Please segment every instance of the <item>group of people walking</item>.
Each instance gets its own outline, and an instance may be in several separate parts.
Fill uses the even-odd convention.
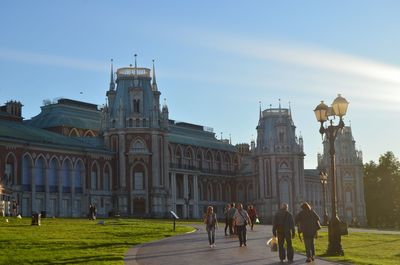
[[[272,233],[278,240],[278,248],[279,258],[282,263],[287,258],[288,262],[293,262],[294,252],[292,242],[296,234],[295,225],[298,225],[298,233],[303,235],[303,239],[307,258],[306,262],[314,261],[315,255],[314,239],[316,238],[317,232],[320,228],[320,218],[307,202],[301,204],[301,211],[294,217],[289,211],[288,204],[282,203],[280,208],[274,216],[273,220]],[[225,217],[225,236],[238,236],[240,247],[247,246],[246,238],[247,226],[248,224],[253,231],[253,227],[258,218],[257,213],[253,205],[249,205],[246,212],[241,203],[237,203],[235,208],[235,203],[231,203],[226,206],[224,213]],[[218,227],[217,215],[214,211],[212,206],[208,206],[204,219],[206,226],[210,248],[215,247],[215,231]]]
[[[242,203],[237,203],[236,205],[233,203],[228,203],[226,207],[224,212],[225,218],[225,227],[224,231],[226,236],[238,236],[239,242],[240,247],[247,246],[247,241],[246,243],[247,235],[247,225],[251,226],[251,230],[253,230],[254,224],[256,222],[257,214],[255,209],[253,205],[248,205],[248,211],[244,210]],[[206,230],[208,234],[209,244],[211,248],[215,247],[215,229],[218,228],[218,222],[216,214],[213,210],[213,206],[208,206],[206,214],[204,218],[204,222],[206,225]],[[229,234],[227,233],[229,228]]]

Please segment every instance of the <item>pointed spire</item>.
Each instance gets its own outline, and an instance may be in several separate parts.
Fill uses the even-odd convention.
[[[263,118],[262,117],[261,103],[261,101],[259,101],[259,119]]]
[[[232,144],[231,135],[230,133],[229,136],[229,144]]]
[[[158,91],[158,89],[156,81],[156,74],[155,70],[154,59],[152,60],[153,64],[153,74],[152,83],[152,87],[153,91]]]
[[[115,90],[114,74],[113,71],[113,59],[111,59],[111,66],[110,81],[110,86],[109,90]]]

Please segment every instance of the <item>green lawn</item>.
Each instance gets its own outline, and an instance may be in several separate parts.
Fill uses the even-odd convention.
[[[129,219],[104,219],[106,225],[101,225],[97,224],[99,220],[95,221],[90,221],[86,219],[76,219],[50,218],[42,219],[42,226],[30,226],[30,218],[17,219],[8,217],[9,223],[5,222],[5,218],[0,218],[0,264],[112,264],[123,264],[123,257],[127,250],[134,245],[160,239],[174,235],[192,231],[193,228],[186,226],[176,226],[176,232],[172,232],[172,220],[159,220]]]
[[[319,232],[319,238],[315,241],[316,245],[316,255],[327,259],[354,264],[367,265],[365,264],[388,265],[400,265],[400,235],[388,235],[368,233],[362,233],[354,232],[342,237],[342,246],[346,255],[339,257],[325,257],[324,254],[327,248],[328,244],[327,232]],[[299,253],[305,253],[304,244],[296,237],[294,244],[295,251]]]

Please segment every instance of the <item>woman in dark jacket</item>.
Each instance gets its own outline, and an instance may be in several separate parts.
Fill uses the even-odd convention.
[[[315,211],[311,209],[310,205],[305,201],[301,206],[301,211],[296,215],[295,219],[295,223],[298,225],[299,229],[303,234],[304,242],[306,251],[307,259],[306,261],[309,262],[313,261],[315,254],[314,239],[316,236],[317,232],[320,228],[319,217]]]

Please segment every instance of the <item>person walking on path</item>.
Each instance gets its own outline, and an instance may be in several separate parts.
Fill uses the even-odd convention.
[[[229,228],[229,235],[232,236],[235,234],[234,231],[234,216],[237,210],[236,211],[235,204],[233,203],[230,204],[231,207],[227,214],[228,218]]]
[[[225,236],[229,236],[228,235],[227,231],[229,227],[229,222],[228,213],[231,207],[229,203],[228,203],[225,208],[224,212],[225,220],[225,229],[224,227]]]
[[[272,231],[274,236],[278,238],[278,248],[280,261],[283,262],[286,258],[286,252],[284,247],[284,243],[286,240],[287,254],[287,258],[290,263],[293,262],[294,252],[292,244],[292,240],[295,236],[295,229],[294,222],[292,214],[288,210],[288,204],[282,202],[280,210],[275,214],[273,221],[273,226]]]
[[[301,206],[301,211],[297,214],[295,218],[295,222],[298,226],[300,231],[303,235],[304,242],[306,253],[307,258],[306,262],[310,262],[314,260],[315,254],[314,239],[317,235],[317,231],[321,228],[320,219],[317,213],[313,210],[312,210],[310,205],[305,201]]]
[[[208,236],[209,243],[209,247],[212,248],[216,246],[215,243],[215,231],[217,227],[218,229],[218,223],[216,213],[214,213],[213,208],[212,206],[208,206],[206,216],[205,214],[204,222],[206,225],[206,229]]]
[[[237,207],[238,207],[236,212],[234,216],[234,218],[236,226],[239,239],[240,247],[245,246],[247,246],[246,239],[246,228],[247,224],[251,224],[251,221],[249,216],[246,210],[244,210],[242,204],[238,202]]]
[[[254,224],[256,223],[257,215],[257,214],[256,210],[252,204],[250,204],[247,211],[251,221],[251,231],[253,231]]]

